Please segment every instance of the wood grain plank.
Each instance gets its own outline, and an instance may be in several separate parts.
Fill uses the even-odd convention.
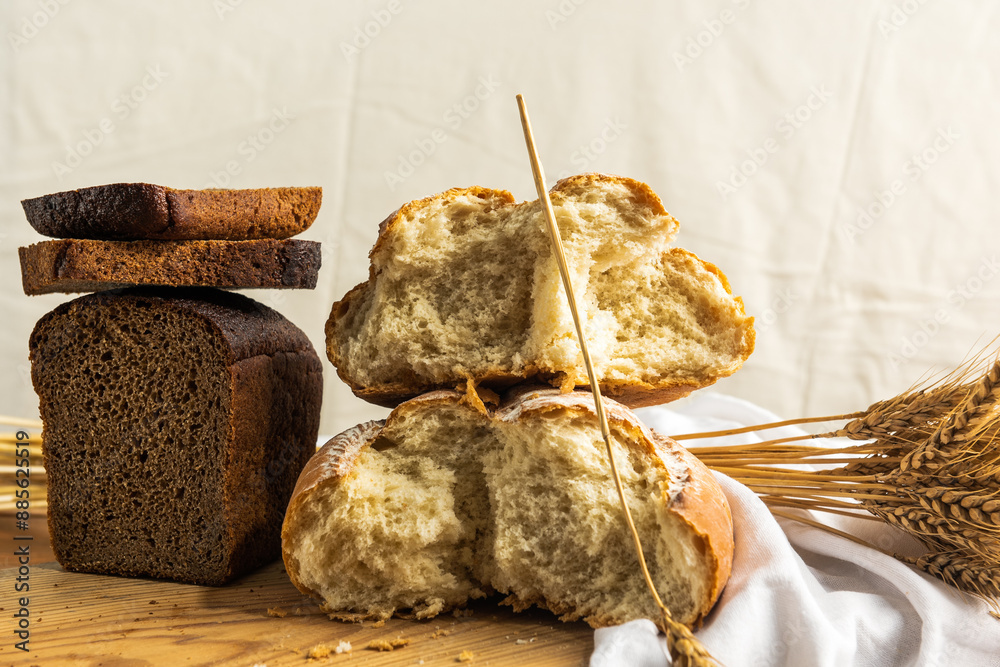
[[[475,602],[470,608],[472,615],[457,618],[450,615],[423,621],[393,619],[380,626],[331,622],[312,599],[300,594],[290,583],[280,561],[222,588],[66,572],[53,559],[44,511],[33,508],[28,531],[16,530],[14,514],[0,512],[0,619],[0,666],[139,667],[220,665],[281,667],[287,665],[320,667],[414,665],[504,665],[556,667],[586,665],[593,648],[593,631],[583,623],[563,623],[548,613],[537,609],[518,614],[497,604],[498,599]],[[14,536],[32,536],[30,583],[30,653],[14,649],[16,598],[26,594],[13,591],[16,561]],[[307,652],[320,643],[336,647],[341,640],[352,643],[353,652],[310,661]],[[410,644],[390,652],[364,650],[369,641],[409,638]],[[458,663],[458,655],[470,650],[474,657],[470,663]]]
[[[14,567],[18,564],[15,552],[16,548],[25,542],[30,543],[31,564],[37,564],[56,561],[50,543],[45,515],[29,519],[29,527],[28,531],[16,530],[14,514],[0,514],[0,544],[3,548],[0,552],[0,570]],[[25,541],[15,540],[14,536],[33,538]]]
[[[14,648],[12,610],[17,610],[12,585],[16,570],[4,570],[1,617],[5,618],[0,664],[126,667],[169,665],[267,665],[372,665],[457,665],[462,651],[472,651],[472,665],[566,666],[586,664],[593,647],[593,631],[583,623],[563,623],[551,614],[536,609],[518,614],[497,605],[497,598],[472,604],[469,617],[446,616],[422,621],[392,619],[379,628],[370,623],[350,624],[329,620],[312,600],[300,594],[290,583],[281,563],[277,562],[222,588],[66,572],[55,563],[32,565],[30,579],[31,651],[26,654]],[[351,654],[333,655],[324,660],[308,660],[308,651],[321,642],[335,647],[342,640],[353,644]],[[405,638],[411,643],[390,653],[363,649],[370,640]]]

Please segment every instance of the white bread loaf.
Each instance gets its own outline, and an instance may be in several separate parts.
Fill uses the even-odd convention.
[[[390,407],[434,388],[452,388],[468,377],[496,390],[530,378],[565,388],[588,386],[587,376],[539,201],[516,204],[509,192],[475,187],[453,190],[405,205],[383,222],[371,255],[370,277],[334,305],[326,327],[328,355],[343,380],[363,399]],[[681,249],[668,247],[679,226],[647,185],[627,178],[588,173],[559,181],[551,194],[598,377],[605,394],[633,407],[672,400],[735,372],[754,349],[754,330],[740,298],[732,295],[727,279],[716,267]]]
[[[551,610],[566,620],[583,619],[597,628],[639,618],[658,619],[658,612],[643,579],[611,475],[590,394],[547,389],[517,389],[494,413],[485,409],[477,394],[438,390],[399,405],[384,422],[365,423],[333,438],[312,458],[300,476],[287,510],[282,533],[283,558],[292,583],[320,600],[325,611],[339,617],[383,619],[395,613],[431,617],[497,590],[509,597],[504,601],[519,610],[534,604]],[[676,620],[695,624],[711,609],[727,580],[732,563],[733,527],[727,502],[712,474],[680,445],[647,429],[629,409],[608,399],[607,404],[617,462],[654,582]]]

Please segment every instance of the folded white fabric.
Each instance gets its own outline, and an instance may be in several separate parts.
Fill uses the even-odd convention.
[[[732,507],[735,526],[735,556],[732,576],[717,606],[697,634],[718,660],[729,667],[786,665],[795,667],[842,666],[1000,667],[1000,622],[990,616],[988,606],[886,555],[795,521],[777,521],[749,489],[722,475],[717,475]],[[668,435],[733,427],[775,421],[778,417],[746,401],[705,392],[670,407],[647,408],[636,411],[650,426]],[[596,631],[591,667],[667,665],[663,637],[654,634],[648,620]],[[815,519],[845,528],[891,551],[916,554],[920,549],[908,535],[875,522],[848,519],[836,522],[829,515],[813,515]],[[787,427],[762,434],[768,438],[802,433]],[[746,442],[761,440],[755,433],[740,437]],[[704,447],[711,441],[696,441]]]

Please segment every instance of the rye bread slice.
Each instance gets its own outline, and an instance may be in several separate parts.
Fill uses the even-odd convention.
[[[66,570],[129,576],[146,576],[216,586],[279,557],[282,516],[300,470],[315,450],[322,393],[322,364],[304,333],[275,311],[241,295],[208,289],[137,288],[85,296],[61,305],[38,321],[29,341],[31,370],[43,422],[43,448],[48,481],[48,518],[54,554]]]
[[[29,223],[40,233],[53,238],[78,238],[102,240],[137,240],[150,239],[173,240],[240,240],[264,238],[288,238],[306,230],[315,219],[322,201],[322,189],[318,187],[297,187],[227,190],[223,189],[181,190],[144,183],[118,183],[56,193],[21,201]]]
[[[288,288],[311,289],[315,287],[321,262],[321,244],[315,241],[263,239],[243,241],[107,241],[72,239],[63,239],[42,242],[19,248],[24,294],[35,295],[58,292],[67,293],[90,292],[135,285],[198,286],[229,288]]]

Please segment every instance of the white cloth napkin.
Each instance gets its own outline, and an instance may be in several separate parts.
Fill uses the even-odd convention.
[[[716,658],[729,667],[785,665],[797,667],[836,666],[1000,667],[1000,622],[990,616],[988,606],[884,554],[796,522],[775,519],[749,489],[724,476],[716,474],[731,504],[735,526],[735,555],[732,575],[717,605],[697,634]],[[644,408],[636,412],[653,428],[669,435],[776,421],[776,416],[746,401],[707,392],[670,407]],[[656,633],[650,621],[636,622],[596,631],[591,667],[668,665],[664,637]],[[892,551],[916,553],[915,541],[901,532],[871,521],[851,520],[836,522],[829,515],[815,514],[814,518],[860,534]],[[769,431],[764,437],[781,437],[801,431],[789,428]],[[761,439],[753,433],[742,437],[748,442]]]

